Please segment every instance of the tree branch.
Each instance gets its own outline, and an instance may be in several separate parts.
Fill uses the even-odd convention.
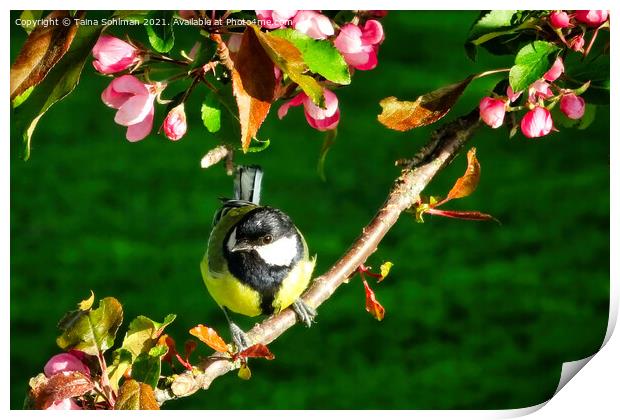
[[[317,308],[331,296],[339,286],[354,274],[359,266],[364,263],[376,250],[379,243],[396,222],[402,213],[414,205],[419,200],[420,194],[433,178],[456,156],[460,149],[472,136],[479,124],[479,114],[477,108],[469,114],[441,127],[432,135],[430,140],[413,159],[400,162],[404,167],[399,177],[394,183],[386,201],[349,249],[327,272],[316,279],[302,297],[311,307]],[[238,361],[234,362],[217,352],[205,361],[200,368],[177,375],[169,387],[156,390],[156,398],[161,405],[168,400],[188,396],[202,389],[207,389],[214,379],[240,367]],[[289,308],[259,323],[247,333],[252,343],[269,344],[297,322],[295,313]]]

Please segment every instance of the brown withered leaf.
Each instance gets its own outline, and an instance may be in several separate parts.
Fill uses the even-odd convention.
[[[77,23],[70,15],[68,11],[54,11],[46,16],[45,22],[51,23],[47,26],[43,24],[36,27],[29,35],[10,69],[10,95],[11,101],[29,88],[38,84],[45,78],[47,74],[69,49],[77,30]],[[64,19],[71,19],[70,25],[66,26],[62,23]],[[55,21],[59,24],[51,24]]]
[[[60,372],[52,376],[46,382],[41,384],[38,388],[32,390],[33,395],[36,395],[35,400],[35,406],[39,409],[46,409],[55,402],[69,398],[81,396],[92,390],[94,385],[90,378],[85,375],[82,372],[74,371],[72,372]]]
[[[384,308],[377,300],[375,296],[374,292],[369,286],[366,280],[363,280],[363,284],[365,289],[366,301],[366,310],[376,319],[380,321],[384,318],[385,312]]]
[[[225,353],[229,350],[225,342],[219,335],[215,330],[207,326],[200,324],[189,330],[190,334],[196,337],[201,341],[213,349],[219,352]]]
[[[426,94],[420,96],[414,101],[401,101],[394,97],[387,97],[380,101],[382,112],[378,117],[379,122],[391,129],[399,131],[405,131],[431,124],[439,120],[447,114],[475,76],[469,76],[469,77],[457,83],[446,86]]]
[[[476,157],[476,148],[472,147],[467,154],[467,159],[468,163],[464,175],[458,178],[451,190],[449,192],[445,201],[466,197],[475,191],[479,182],[480,176],[480,164]]]
[[[237,354],[237,357],[250,358],[264,358],[268,360],[273,360],[275,357],[271,352],[266,345],[260,343],[251,346],[242,351]]]
[[[118,398],[113,409],[117,410],[159,410],[160,408],[156,400],[153,389],[150,385],[131,379],[125,381],[119,390]]]
[[[275,65],[276,65],[307,94],[314,103],[321,107],[325,107],[325,101],[322,86],[312,77],[304,73],[309,70],[303,59],[302,53],[288,40],[263,32],[256,25],[250,25],[245,31],[253,30],[263,48]]]
[[[494,221],[499,224],[502,224],[499,220],[492,216],[492,215],[476,211],[462,211],[444,210],[433,208],[426,210],[428,214],[451,218],[466,220],[477,221]]]
[[[254,31],[250,28],[246,28],[238,51],[235,57],[232,75],[233,92],[238,106],[241,129],[241,144],[244,152],[248,150],[251,141],[266,118],[274,98],[275,82],[275,76],[272,63],[269,57],[262,47]]]

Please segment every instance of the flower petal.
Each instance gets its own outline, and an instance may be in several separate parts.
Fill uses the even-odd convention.
[[[136,124],[129,126],[126,133],[126,137],[128,141],[132,142],[136,142],[141,140],[148,136],[152,129],[154,116],[154,109],[155,108],[151,107],[150,111],[144,119]]]
[[[125,126],[130,126],[141,122],[153,109],[153,104],[154,96],[149,94],[145,95],[134,95],[123,104],[118,110],[115,116],[114,121],[118,124]]]

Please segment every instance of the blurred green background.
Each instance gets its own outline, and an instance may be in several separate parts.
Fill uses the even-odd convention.
[[[600,347],[607,325],[609,289],[609,109],[600,107],[596,122],[585,131],[565,130],[541,139],[528,140],[519,135],[509,141],[506,130],[481,129],[470,144],[477,147],[483,173],[479,187],[471,197],[454,202],[449,208],[487,211],[501,220],[502,225],[427,217],[423,225],[404,215],[368,262],[377,268],[385,259],[396,263],[389,278],[374,289],[380,302],[386,307],[386,318],[379,323],[365,312],[363,286],[357,277],[343,287],[319,310],[318,322],[311,330],[297,325],[270,346],[277,360],[251,362],[253,377],[248,383],[231,374],[217,380],[208,391],[166,405],[171,409],[497,409],[530,406],[550,398],[558,383],[562,362],[588,356]],[[158,321],[170,312],[179,315],[168,331],[181,347],[191,327],[204,322],[227,336],[226,321],[204,288],[199,271],[218,197],[230,195],[232,181],[219,166],[205,171],[199,167],[200,158],[217,143],[200,123],[199,104],[206,91],[202,86],[189,101],[189,134],[176,144],[156,134],[134,145],[124,140],[125,129],[113,123],[114,111],[101,104],[100,94],[110,81],[87,65],[77,90],[43,117],[34,135],[31,160],[22,162],[23,144],[13,128],[11,136],[11,407],[20,409],[29,378],[41,371],[48,358],[55,353],[56,321],[92,289],[98,298],[113,295],[123,303],[126,314],[120,337],[131,319],[142,313]],[[323,272],[343,253],[380,206],[398,170],[392,165],[396,158],[413,156],[434,127],[403,133],[388,131],[376,121],[380,98],[393,95],[407,100],[478,71],[510,65],[510,58],[480,53],[476,64],[467,59],[461,46],[476,12],[393,12],[383,20],[386,36],[375,71],[356,71],[352,85],[337,91],[342,114],[338,137],[326,163],[327,183],[315,172],[323,135],[308,126],[300,109],[293,109],[282,122],[272,112],[259,134],[273,141],[268,151],[238,157],[238,163],[259,163],[265,170],[263,202],[287,210],[303,232],[312,251],[318,254],[317,274]],[[502,76],[475,81],[448,118],[468,112]],[[444,195],[466,166],[464,152],[427,188],[427,194]],[[11,61],[23,43],[25,34],[11,22]],[[189,29],[177,31],[177,44],[188,51],[196,35]],[[141,27],[130,34],[147,43]],[[236,317],[245,328],[255,321]],[[155,125],[164,117],[160,105]],[[112,33],[123,35],[123,28],[113,28]]]

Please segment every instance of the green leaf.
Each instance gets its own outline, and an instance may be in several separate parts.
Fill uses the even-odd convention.
[[[141,315],[137,317],[130,323],[129,328],[124,338],[121,348],[125,349],[131,353],[134,359],[140,355],[149,352],[154,345],[166,326],[173,322],[176,317],[174,314],[167,315],[162,323],[156,322],[145,316]]]
[[[132,366],[132,372],[131,374],[132,378],[140,382],[148,384],[154,389],[157,385],[161,372],[161,357],[167,353],[168,349],[165,345],[161,345],[152,348],[146,353],[139,355],[134,362]]]
[[[24,10],[20,16],[21,27],[26,31],[29,35],[36,26],[36,20],[41,18],[42,14],[42,10]]]
[[[12,105],[13,109],[14,109],[18,107],[27,100],[30,95],[34,90],[35,86],[32,86],[27,89],[21,94],[16,97],[12,100]]]
[[[38,85],[27,101],[14,111],[12,120],[21,134],[26,145],[25,154],[25,160],[29,159],[32,135],[40,119],[50,107],[71,93],[79,81],[80,75],[86,61],[102,30],[102,26],[83,25],[79,27],[69,50],[47,75],[45,79]]]
[[[133,358],[132,354],[128,350],[122,348],[116,349],[113,354],[113,361],[108,370],[109,381],[112,388],[115,392],[118,391],[119,383],[127,369],[131,366]]]
[[[515,64],[511,69],[509,75],[509,82],[514,92],[523,91],[531,84],[542,77],[548,71],[556,57],[559,49],[556,45],[545,41],[535,41],[521,48],[515,59]]]
[[[173,48],[175,40],[172,21],[173,15],[173,11],[156,11],[148,19],[145,26],[149,41],[154,50],[160,53],[167,53]]]
[[[583,116],[579,119],[572,119],[568,118],[565,114],[560,111],[559,106],[554,107],[551,112],[554,123],[561,127],[568,128],[585,129],[590,126],[595,119],[597,106],[591,103],[586,102],[585,111]]]
[[[212,91],[209,91],[206,96],[201,106],[201,112],[202,120],[205,126],[209,132],[214,133],[219,131],[221,127],[221,105],[216,93]]]
[[[257,153],[266,150],[270,145],[270,139],[262,140],[260,140],[255,137],[251,140],[259,144],[256,146],[250,146],[246,151],[246,153]]]
[[[138,382],[138,381],[132,379],[124,382],[119,391],[119,394],[114,407],[115,410],[158,410],[159,406],[156,400],[153,389],[150,385]]]
[[[97,355],[104,352],[108,349],[113,346],[116,333],[122,322],[123,316],[123,310],[121,305],[118,300],[112,297],[107,297],[99,301],[99,307],[94,310],[90,309],[85,311],[80,310],[78,314],[69,322],[61,322],[61,327],[64,331],[56,340],[57,344],[64,350],[75,349],[80,350],[90,355]]]
[[[338,50],[334,47],[333,43],[327,40],[316,40],[294,29],[289,28],[285,29],[279,29],[271,32],[271,35],[285,39],[292,43],[302,54],[303,60],[311,71],[318,74],[335,83],[346,85],[351,82],[348,65]]]

